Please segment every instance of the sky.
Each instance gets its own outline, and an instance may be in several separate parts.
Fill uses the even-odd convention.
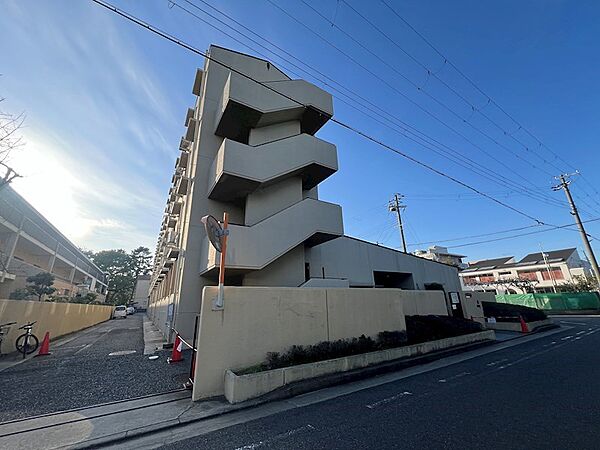
[[[600,3],[592,1],[385,1],[407,22],[403,22],[382,1],[336,0],[263,0],[249,1],[183,0],[113,1],[114,5],[205,51],[211,43],[267,58],[294,78],[302,77],[334,94],[335,118],[519,211],[512,210],[330,122],[317,135],[338,145],[339,171],[320,185],[320,198],[343,206],[345,234],[397,248],[401,247],[394,214],[388,211],[388,202],[395,192],[405,195],[404,221],[409,252],[436,243],[473,260],[582,245],[576,229],[563,229],[483,243],[478,242],[549,228],[538,226],[521,231],[473,238],[469,237],[537,224],[534,219],[556,226],[573,223],[563,192],[552,191],[555,174],[580,170],[571,186],[584,220],[600,218],[598,127],[600,117],[598,80]],[[196,68],[203,65],[202,58],[141,28],[90,1],[3,1],[0,5],[0,83],[1,111],[27,114],[22,134],[27,145],[12,154],[10,163],[22,176],[12,186],[78,246],[93,250],[155,246],[187,108],[193,105],[192,86]],[[429,144],[416,144],[400,127],[422,134]],[[600,237],[600,220],[586,224],[588,233]],[[253,40],[237,34],[226,25],[234,26]],[[268,41],[264,41],[241,28],[241,24]],[[443,56],[427,44],[414,30],[424,36]],[[239,22],[235,24],[207,4]]]

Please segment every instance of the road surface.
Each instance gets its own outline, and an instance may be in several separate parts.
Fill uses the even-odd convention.
[[[73,339],[58,348],[50,344],[52,355],[34,358],[0,372],[0,422],[119,400],[178,389],[182,387],[182,383],[187,377],[187,364],[171,365],[166,364],[167,351],[160,351],[158,360],[150,360],[144,355],[143,314],[137,313],[126,318],[111,320],[75,334]]]
[[[478,448],[495,449],[598,449],[600,443],[600,318],[569,318],[557,319],[565,328],[557,333],[449,366],[303,407],[299,407],[253,420],[252,412],[247,412],[247,421],[239,413],[236,419],[225,416],[213,425],[203,424],[188,428],[188,436],[199,435],[170,444],[164,448],[175,449],[396,449],[433,448],[456,449]],[[229,421],[238,423],[227,427]]]

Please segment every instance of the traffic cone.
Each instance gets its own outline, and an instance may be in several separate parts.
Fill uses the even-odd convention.
[[[176,338],[175,343],[174,343],[172,352],[171,357],[167,359],[167,363],[172,363],[179,362],[183,360],[182,350],[183,346],[183,343],[181,339],[177,333]]]
[[[43,340],[41,344],[40,349],[37,356],[42,356],[49,355],[51,354],[49,350],[50,336],[48,331],[47,331]]]
[[[527,324],[524,320],[522,316],[520,314],[519,319],[520,319],[521,331],[523,333],[529,333],[528,325]]]

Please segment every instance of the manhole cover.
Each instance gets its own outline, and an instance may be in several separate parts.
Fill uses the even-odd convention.
[[[107,356],[119,356],[131,354],[136,353],[136,351],[134,350],[126,350],[122,351],[112,352]]]

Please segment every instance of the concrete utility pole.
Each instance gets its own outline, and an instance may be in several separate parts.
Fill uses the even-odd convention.
[[[548,260],[548,254],[545,253],[541,243],[540,244],[540,248],[543,259],[546,266],[546,269],[549,277],[552,283],[553,291],[555,293],[557,293],[556,281],[555,279]]]
[[[401,194],[395,193],[393,199],[389,203],[389,211],[395,211],[397,215],[398,224],[400,235],[401,240],[404,252],[407,253],[407,249],[405,239],[403,225],[401,215],[401,210],[407,207],[406,205],[400,204],[401,200],[404,196]]]
[[[584,244],[587,255],[588,255],[597,284],[600,284],[600,270],[595,256],[589,241],[588,236],[581,221],[579,214],[569,189],[569,184],[571,183],[570,176],[579,174],[576,172],[573,174],[562,174],[555,178],[560,181],[559,185],[553,187],[554,191],[564,190],[571,209],[571,214],[574,216]]]

